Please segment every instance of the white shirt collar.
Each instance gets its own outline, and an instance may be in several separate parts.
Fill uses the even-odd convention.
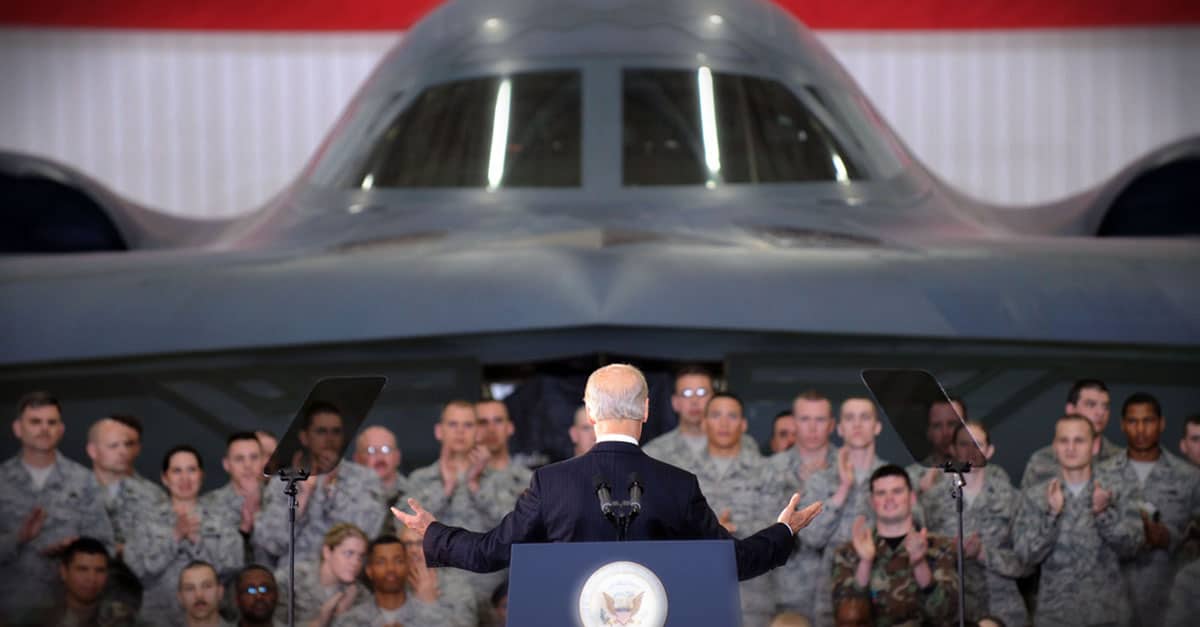
[[[613,441],[618,442],[623,442],[631,444],[635,446],[639,446],[638,440],[629,435],[619,434],[605,434],[597,437],[596,443]]]

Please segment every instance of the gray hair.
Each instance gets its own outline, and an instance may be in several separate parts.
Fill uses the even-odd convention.
[[[587,414],[595,421],[623,419],[641,421],[645,418],[646,402],[648,395],[648,385],[642,372],[632,365],[624,364],[610,364],[597,370],[590,375],[586,385],[584,398]]]

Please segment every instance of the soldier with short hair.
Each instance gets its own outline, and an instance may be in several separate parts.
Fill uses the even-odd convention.
[[[701,489],[722,525],[736,538],[745,538],[772,522],[771,507],[783,497],[791,493],[780,468],[769,463],[760,456],[751,456],[742,449],[741,442],[747,427],[742,401],[734,394],[722,392],[713,395],[708,402],[705,412],[704,425],[708,448],[701,454],[695,473]],[[776,611],[776,595],[773,578],[761,576],[740,583],[743,624],[747,627],[765,627]]]
[[[1122,561],[1122,570],[1132,595],[1134,613],[1140,624],[1149,627],[1159,627],[1163,621],[1173,568],[1172,556],[1182,537],[1195,506],[1200,503],[1200,471],[1162,448],[1161,440],[1166,424],[1158,399],[1148,394],[1135,392],[1123,403],[1121,415],[1121,427],[1128,445],[1124,453],[1100,463],[1105,472],[1117,476],[1122,482],[1120,489],[1140,513],[1145,541],[1131,560]]]
[[[771,457],[769,463],[779,468],[788,485],[784,490],[802,494],[807,500],[806,485],[809,478],[818,473],[836,467],[839,450],[829,441],[836,427],[831,400],[815,390],[806,390],[793,399],[791,415],[796,428],[796,437],[793,447]],[[818,546],[814,543],[806,543],[799,534],[796,539],[796,550],[787,563],[771,572],[779,603],[782,608],[811,617],[815,607],[818,582],[826,578],[821,575],[823,568],[829,566],[823,560],[824,545]]]
[[[471,573],[453,568],[438,568],[431,571],[436,573],[439,594],[436,602],[442,614],[447,617],[443,625],[447,627],[476,627],[482,620],[483,612],[469,580]],[[399,523],[397,535],[404,545],[410,579],[417,580],[413,587],[420,585],[422,571],[430,569],[426,563],[422,538],[417,532]]]
[[[1100,439],[1099,451],[1093,461],[1100,462],[1121,453],[1122,449],[1103,435],[1110,418],[1110,395],[1105,383],[1096,379],[1084,379],[1074,382],[1068,393],[1064,415],[1079,415],[1085,417],[1092,423],[1094,431]],[[1022,490],[1049,480],[1059,474],[1059,466],[1053,446],[1049,445],[1034,452],[1030,457],[1025,468],[1020,485]]]
[[[380,529],[388,512],[380,505],[382,499],[379,478],[370,470],[347,460],[338,461],[346,443],[343,418],[337,407],[326,403],[316,403],[305,409],[300,432],[301,443],[314,455],[316,468],[321,472],[298,484],[298,507],[295,519],[295,546],[297,555],[317,555],[326,532],[336,524],[346,522],[362,529]],[[262,506],[255,518],[251,541],[255,555],[265,559],[269,566],[277,567],[286,563],[289,545],[289,500],[282,489],[267,489],[264,493]]]
[[[519,495],[529,484],[532,474],[529,468],[515,461],[510,453],[508,443],[514,432],[514,426],[505,403],[495,400],[486,400],[476,403],[477,443],[469,472],[468,482],[474,479],[489,496],[486,502],[490,507],[491,526],[497,524],[514,506]]]
[[[528,474],[522,482],[516,466],[510,465],[501,471],[489,467],[490,451],[478,440],[482,431],[475,404],[464,400],[452,400],[444,405],[438,422],[434,428],[435,437],[441,444],[439,459],[432,464],[413,471],[409,476],[410,492],[408,496],[416,499],[440,520],[452,525],[475,531],[485,531],[494,526],[514,506],[517,495],[529,485]],[[472,573],[467,576],[478,604],[485,605],[492,589],[506,577],[506,569],[492,573]]]
[[[873,471],[868,484],[870,505],[876,523],[869,524],[865,516],[858,516],[854,521],[851,540],[835,549],[832,570],[833,588],[832,599],[836,601],[850,597],[865,597],[871,600],[875,626],[881,627],[904,624],[949,624],[957,615],[958,585],[955,544],[947,537],[931,533],[925,528],[918,530],[913,521],[912,510],[917,498],[907,473],[902,467],[888,464]]]
[[[1200,414],[1194,414],[1185,418],[1183,432],[1180,444],[1180,450],[1183,455],[1189,462],[1195,466],[1200,467]]]
[[[336,627],[357,627],[367,625],[417,625],[444,626],[451,620],[447,610],[438,603],[440,593],[438,572],[422,564],[410,571],[411,562],[407,558],[404,544],[395,535],[383,535],[372,541],[367,550],[365,573],[373,595],[370,599],[336,618],[332,624]]]
[[[689,365],[682,368],[676,372],[671,405],[678,418],[677,426],[644,444],[642,448],[647,455],[689,471],[694,471],[700,456],[706,448],[706,438],[703,427],[704,413],[708,400],[716,391],[712,374],[701,366]],[[752,438],[743,438],[742,446],[753,455],[761,455]]]
[[[217,572],[213,565],[204,561],[197,560],[186,565],[179,574],[177,597],[183,612],[183,626],[188,627],[233,627],[233,624],[222,619],[218,611],[224,588],[218,578]]]
[[[968,418],[966,404],[960,397],[952,397],[949,402],[937,401],[931,404],[927,414],[926,438],[930,445],[930,453],[925,459],[908,465],[906,469],[919,498],[925,492],[931,489],[946,475],[939,467],[952,458],[953,436],[960,423]]]
[[[1144,539],[1142,523],[1131,494],[1122,493],[1119,478],[1092,464],[1101,444],[1091,421],[1081,415],[1068,415],[1058,420],[1052,445],[1059,463],[1057,476],[1024,489],[1013,529],[1014,548],[1018,558],[1030,566],[1041,565],[1041,573],[1034,623],[1039,626],[1128,625],[1131,618],[1130,598],[1121,574],[1119,561],[1135,556]]]
[[[586,453],[595,445],[596,439],[595,430],[586,413],[586,407],[581,405],[574,413],[572,426],[569,429],[568,435],[573,445],[573,456],[577,457]]]
[[[964,566],[966,597],[966,620],[978,621],[989,615],[1001,618],[1005,624],[1015,627],[1029,624],[1028,612],[1017,586],[1017,579],[1030,574],[1031,570],[1017,557],[1012,543],[1011,526],[1021,495],[1011,484],[1007,475],[997,466],[990,465],[974,469],[964,475],[966,484],[963,488],[963,528],[965,537]],[[958,530],[956,504],[948,491],[932,490],[919,495],[929,530],[947,537],[956,537]],[[983,423],[970,419],[964,428],[961,423],[955,431],[951,454],[953,459],[972,459],[976,441],[981,446],[984,458],[990,460],[996,452]]]
[[[875,442],[882,429],[874,402],[867,398],[853,397],[842,401],[836,429],[844,444],[838,452],[835,465],[813,474],[804,485],[801,507],[820,501],[824,503],[824,511],[796,535],[802,550],[820,551],[822,556],[813,586],[814,600],[810,610],[814,624],[820,627],[827,627],[833,623],[832,584],[830,579],[834,555],[836,548],[850,540],[854,521],[860,516],[873,517],[870,507],[868,479],[874,471],[887,463],[876,455]]]
[[[408,492],[407,478],[399,471],[402,455],[395,434],[389,429],[380,425],[373,425],[362,430],[356,441],[354,462],[373,471],[380,480],[381,490],[381,502],[385,508],[395,503]],[[384,527],[388,527],[388,522],[385,518]]]
[[[791,409],[778,412],[772,422],[772,429],[768,447],[772,455],[787,451],[794,446],[796,439],[796,425]]]
[[[5,493],[0,502],[0,590],[0,622],[19,622],[56,599],[62,584],[59,574],[58,555],[80,536],[90,536],[103,542],[110,551],[113,547],[113,533],[96,481],[87,469],[57,451],[65,430],[59,401],[45,392],[33,392],[20,399],[12,426],[14,434],[21,444],[20,452],[0,465],[0,483]]]
[[[222,460],[222,466],[230,479],[226,484],[201,496],[199,502],[206,512],[218,518],[222,526],[237,529],[243,540],[244,552],[247,562],[255,560],[250,542],[256,516],[261,507],[264,478],[261,471],[263,461],[262,446],[254,432],[244,431],[231,434],[227,439],[225,455]]]
[[[136,521],[166,502],[167,494],[162,488],[136,473],[134,465],[141,448],[141,422],[132,416],[118,414],[96,420],[89,429],[86,453],[92,461],[92,473],[99,486],[104,505],[112,526],[119,556],[122,552],[124,544]]]

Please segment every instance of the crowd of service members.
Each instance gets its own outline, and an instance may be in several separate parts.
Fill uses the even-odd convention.
[[[288,584],[288,498],[279,490],[264,490],[263,468],[277,441],[265,432],[233,433],[219,462],[229,482],[205,495],[199,489],[218,458],[181,443],[163,457],[158,482],[134,472],[144,426],[135,416],[111,415],[92,423],[87,438],[88,469],[57,451],[64,432],[60,403],[47,393],[34,392],[21,399],[13,425],[21,453],[0,465],[0,625],[286,625],[289,588],[295,588],[296,625],[503,625],[507,604],[506,572],[482,574],[426,567],[419,536],[394,521],[387,507],[414,498],[444,523],[482,531],[497,525],[529,483],[532,470],[507,448],[514,426],[502,401],[449,401],[433,430],[441,449],[438,461],[403,476],[397,438],[384,426],[367,427],[356,437],[353,460],[299,484],[294,586]],[[716,391],[710,374],[692,367],[678,372],[672,403],[679,426],[643,445],[646,453],[695,473],[714,513],[733,536],[744,537],[774,522],[777,505],[798,491],[803,505],[822,500],[825,511],[799,535],[787,565],[739,585],[744,625],[952,625],[958,619],[957,518],[949,475],[929,468],[979,448],[989,459],[995,452],[984,424],[971,420],[961,399],[932,405],[927,420],[931,458],[901,468],[877,456],[874,443],[884,426],[871,399],[849,397],[836,406],[816,390],[802,393],[775,419],[767,455],[746,434],[744,407],[735,393]],[[1110,396],[1102,381],[1082,379],[1071,388],[1061,416],[1050,416],[1032,439],[1050,443],[1032,454],[1018,485],[997,465],[964,475],[965,615],[970,625],[1193,625],[1200,613],[1200,415],[1169,427],[1160,403],[1148,394],[1133,394],[1118,407],[1124,447],[1102,436],[1110,415]],[[303,438],[316,455],[338,455],[347,439],[337,407],[317,403],[304,415]],[[581,406],[569,431],[577,456],[588,452],[596,437]],[[1181,457],[1166,451],[1167,439],[1181,433]]]

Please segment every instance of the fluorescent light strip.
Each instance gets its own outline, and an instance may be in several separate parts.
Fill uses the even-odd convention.
[[[698,83],[699,101],[704,149],[706,166],[709,172],[709,182],[715,184],[720,168],[720,158],[718,138],[715,114],[715,104],[712,75],[709,67],[701,66],[698,71]]]
[[[511,84],[510,79],[502,79],[497,94],[494,116],[488,171],[488,188],[493,190],[499,187],[503,176],[507,145],[511,100]]]

